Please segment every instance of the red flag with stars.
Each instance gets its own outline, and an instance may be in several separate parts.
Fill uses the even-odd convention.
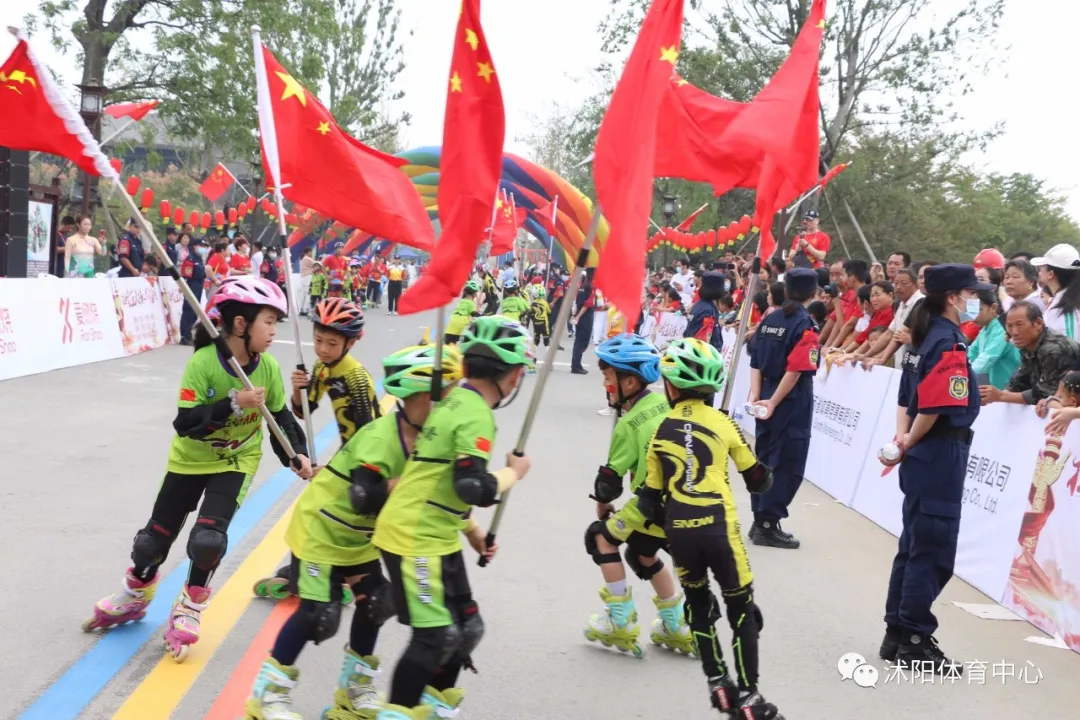
[[[130,118],[134,121],[141,121],[160,104],[160,100],[150,100],[150,101],[123,103],[115,103],[105,108],[104,112],[115,119]]]
[[[199,190],[212,204],[218,201],[231,187],[235,183],[235,178],[232,174],[223,164],[219,162],[200,186]]]
[[[25,40],[20,36],[17,45],[0,69],[0,145],[13,149],[44,152],[70,160],[85,172],[96,176],[115,177],[116,173],[74,108],[65,101],[45,66],[40,64]]]
[[[480,0],[463,0],[456,30],[445,114],[437,203],[442,232],[426,271],[401,297],[399,307],[402,313],[412,313],[443,306],[459,295],[472,269],[478,247],[486,239],[501,174],[505,119],[501,90],[489,49],[480,22]]]
[[[503,190],[496,204],[495,223],[491,232],[491,256],[497,256],[513,252],[518,230],[525,221],[526,212],[525,208],[516,208],[511,198]]]
[[[594,177],[598,202],[611,230],[601,252],[594,283],[626,318],[628,327],[633,327],[640,312],[649,218],[652,202],[658,119],[662,102],[677,61],[683,14],[683,0],[653,0],[600,126],[595,148]]]
[[[269,183],[279,188],[285,198],[351,227],[421,250],[430,250],[434,243],[433,230],[421,197],[410,180],[400,169],[406,162],[362,144],[342,130],[322,104],[282,67],[265,47],[259,42],[255,48],[261,146]]]

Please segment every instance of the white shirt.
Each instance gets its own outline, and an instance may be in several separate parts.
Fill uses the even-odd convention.
[[[1047,328],[1052,329],[1074,340],[1080,339],[1080,311],[1075,310],[1067,316],[1058,306],[1065,290],[1060,290],[1053,298],[1049,306],[1044,313],[1044,321]],[[1072,333],[1068,332],[1071,326]]]
[[[693,294],[693,276],[683,271],[673,276],[671,281],[672,285],[678,284],[681,289],[677,288],[680,294],[681,300],[683,305],[688,308],[692,302]]]
[[[264,254],[261,250],[256,252],[251,256],[252,274],[255,277],[261,277],[261,265],[264,258]]]
[[[1039,290],[1037,289],[1022,300],[1031,303],[1035,305],[1041,309],[1046,314],[1046,307]],[[1016,302],[1012,297],[1007,296],[1002,303],[1002,312],[1008,312]]]
[[[925,297],[921,291],[917,290],[914,293],[906,302],[902,301],[897,308],[894,314],[894,319],[888,328],[891,332],[896,333],[904,329],[904,323],[910,314],[916,303]],[[894,354],[894,368],[900,369],[904,356],[910,348],[908,345],[902,345]]]

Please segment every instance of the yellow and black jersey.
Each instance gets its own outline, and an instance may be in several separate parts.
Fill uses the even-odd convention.
[[[356,431],[382,414],[378,403],[374,381],[362,364],[351,355],[347,355],[331,367],[316,361],[308,389],[309,408],[313,412],[324,394],[329,395],[343,446],[354,435]],[[294,406],[294,413],[302,418],[302,408]]]
[[[678,401],[658,427],[648,447],[646,462],[646,487],[659,492],[664,501],[667,518],[700,517],[721,512],[736,514],[736,509],[730,484],[728,457],[732,457],[739,472],[749,470],[757,461],[740,429],[730,418],[698,399]]]

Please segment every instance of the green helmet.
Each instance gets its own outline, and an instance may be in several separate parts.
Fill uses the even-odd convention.
[[[407,398],[415,394],[430,392],[432,388],[432,372],[434,367],[435,345],[418,345],[404,348],[384,358],[382,362],[384,373],[383,387],[386,393],[402,399]],[[454,345],[444,345],[441,361],[443,371],[442,386],[447,387],[457,382],[462,376],[461,354]]]
[[[465,283],[464,288],[465,291],[469,291],[475,293],[481,291],[481,286],[478,282],[473,280],[470,280]]]
[[[673,341],[666,347],[660,360],[660,374],[678,389],[720,392],[725,378],[725,368],[723,358],[717,349],[704,341],[694,338],[681,338]]]
[[[466,358],[471,355],[495,360],[508,366],[531,365],[533,361],[529,337],[525,328],[519,323],[503,316],[496,315],[477,317],[465,330],[458,343],[459,349]]]

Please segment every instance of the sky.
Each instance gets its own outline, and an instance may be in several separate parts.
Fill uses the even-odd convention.
[[[1027,172],[1042,178],[1067,198],[1067,211],[1080,223],[1080,143],[1076,139],[1076,103],[1070,85],[1076,58],[1074,48],[1076,28],[1080,26],[1080,4],[1059,0],[1009,0],[997,41],[1003,60],[990,75],[977,80],[974,92],[958,101],[959,111],[972,128],[984,128],[1002,120],[1006,132],[985,151],[968,159],[977,166],[1000,173]],[[520,0],[486,0],[481,16],[501,85],[507,116],[505,149],[529,156],[524,140],[532,128],[534,120],[547,114],[555,104],[571,108],[600,87],[592,71],[602,59],[597,25],[607,14],[609,0],[546,0],[537,3]],[[407,66],[398,81],[406,96],[399,106],[413,115],[411,124],[402,134],[405,147],[440,144],[447,83],[458,0],[402,0],[403,26],[413,32],[403,40]],[[60,57],[43,38],[34,46],[47,62],[66,79],[78,80],[73,58]],[[0,18],[4,26],[18,22],[38,5],[37,0],[4,0]],[[0,39],[0,57],[9,53],[13,42],[5,32]],[[958,0],[934,0],[935,7]]]

